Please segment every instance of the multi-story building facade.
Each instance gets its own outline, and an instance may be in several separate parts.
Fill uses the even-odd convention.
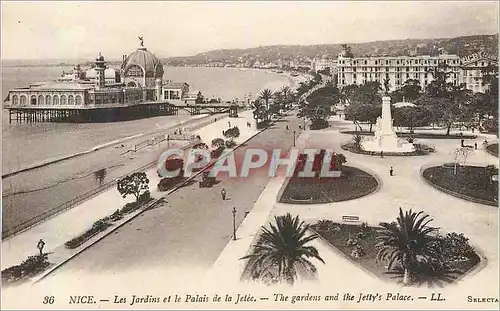
[[[493,57],[484,53],[478,53],[461,59],[458,55],[443,54],[435,56],[423,55],[424,56],[373,57],[354,57],[346,56],[346,53],[340,53],[338,57],[336,65],[332,71],[332,75],[336,75],[337,81],[337,86],[340,88],[347,85],[356,84],[360,85],[370,81],[376,81],[383,85],[388,78],[389,91],[393,91],[402,87],[406,81],[411,79],[418,80],[421,87],[424,88],[434,80],[433,71],[439,66],[445,64],[447,65],[446,71],[448,75],[447,81],[456,85],[464,83],[468,89],[474,92],[484,92],[488,86],[483,83],[483,77],[485,68],[489,65],[498,68],[498,61]]]
[[[438,65],[443,63],[447,65],[450,73],[448,77],[448,82],[458,84],[460,80],[460,58],[456,55],[422,56],[417,56],[411,57],[407,56],[393,57],[362,57],[350,58],[339,55],[337,66],[337,82],[339,87],[354,84],[360,85],[370,81],[376,81],[383,85],[388,78],[389,91],[393,91],[403,86],[405,82],[410,79],[414,79],[419,81],[422,87],[426,87],[434,78],[432,72]]]
[[[492,71],[488,74],[498,74],[498,62],[495,58],[488,54],[483,52],[479,52],[468,56],[461,59],[461,72],[460,79],[461,83],[465,83],[467,88],[468,89],[474,92],[484,92],[488,89],[489,85],[483,81],[483,77],[487,71]]]

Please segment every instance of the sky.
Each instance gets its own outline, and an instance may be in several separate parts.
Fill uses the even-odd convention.
[[[498,2],[463,1],[459,2],[445,1],[441,2],[391,1],[349,2],[307,1],[239,2],[221,1],[166,2],[100,1],[38,2],[2,1],[1,14],[2,59],[80,59],[93,58],[100,52],[108,59],[121,59],[121,55],[132,53],[139,45],[138,35],[143,36],[146,47],[160,57],[187,56],[215,49],[242,48],[281,44],[298,44],[302,45],[364,42],[382,40],[416,38],[443,38],[467,35],[498,33]]]

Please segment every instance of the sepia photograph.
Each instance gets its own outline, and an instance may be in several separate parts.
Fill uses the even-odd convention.
[[[498,184],[498,109],[499,1],[1,1],[2,183],[1,310],[123,310],[127,309],[158,310],[256,309],[361,310],[498,310],[500,294]]]

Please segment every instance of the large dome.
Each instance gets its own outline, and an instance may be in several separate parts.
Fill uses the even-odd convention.
[[[122,68],[123,72],[126,77],[143,77],[145,72],[145,77],[159,78],[163,77],[163,67],[161,63],[154,54],[149,51],[144,47],[140,47],[133,53],[128,56],[123,63]]]

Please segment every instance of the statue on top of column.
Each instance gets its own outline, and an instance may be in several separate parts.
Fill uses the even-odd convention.
[[[144,46],[144,41],[143,36],[138,36],[138,37],[140,41],[140,44],[143,48]]]
[[[390,90],[389,84],[390,80],[389,78],[385,78],[384,81],[384,87],[386,96],[388,93],[389,95],[389,88]]]

